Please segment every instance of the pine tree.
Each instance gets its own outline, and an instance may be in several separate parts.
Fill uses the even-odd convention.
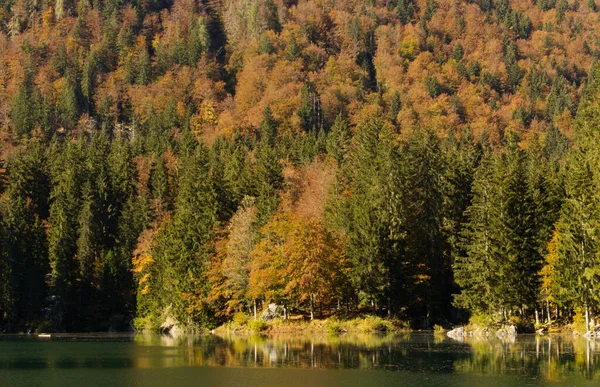
[[[301,57],[302,52],[302,48],[298,43],[295,36],[293,34],[287,46],[286,51],[286,57],[288,61],[292,62],[296,60],[297,58]]]
[[[337,162],[338,166],[342,165],[345,156],[348,150],[350,142],[350,130],[347,122],[341,114],[336,117],[336,119],[330,130],[326,142],[326,147],[328,155]]]
[[[305,82],[301,90],[301,103],[296,113],[296,114],[300,120],[300,126],[307,132],[311,130],[320,130],[322,126],[322,114],[320,104],[320,99],[313,86],[309,83]]]
[[[36,126],[42,122],[43,116],[43,103],[39,90],[33,81],[34,74],[32,70],[28,70],[26,74],[24,82],[20,85],[12,101],[11,120],[17,136],[22,137],[28,136]]]
[[[472,189],[476,170],[481,160],[483,150],[480,143],[476,142],[470,131],[467,127],[458,138],[451,134],[442,144],[445,168],[441,178],[441,186],[443,194],[443,210],[441,227],[445,242],[445,260],[446,270],[453,270],[454,259],[466,253],[460,239],[467,221],[466,210],[472,204],[473,194]],[[447,278],[445,294],[456,293],[452,272],[451,279]],[[444,306],[443,302],[441,307],[446,308],[450,305],[449,300]]]
[[[7,287],[12,296],[12,308],[7,307],[6,311],[13,321],[19,326],[25,326],[33,323],[40,318],[42,304],[46,296],[45,275],[49,272],[45,231],[34,201],[36,193],[31,190],[35,185],[37,175],[29,175],[35,171],[35,161],[25,155],[20,155],[26,157],[9,164],[10,178],[7,190],[7,196],[4,220],[4,238],[3,245],[6,262]],[[29,187],[20,184],[24,179],[26,183],[35,183]]]
[[[511,41],[506,47],[506,51],[504,60],[508,74],[508,83],[509,89],[514,92],[521,81],[522,75],[522,71],[518,65],[518,54],[516,45]]]
[[[457,42],[454,47],[452,52],[452,56],[455,61],[457,61],[457,62],[462,60],[464,55],[464,50],[460,42]]]
[[[267,133],[256,146],[255,151],[256,164],[252,180],[254,183],[254,190],[257,201],[257,207],[258,211],[257,218],[258,225],[264,225],[268,217],[276,211],[279,201],[278,194],[278,190],[281,186],[283,180],[281,174],[282,170],[275,147],[269,145],[270,134]],[[270,125],[264,127],[267,132],[272,131],[272,126]]]
[[[413,0],[398,0],[397,5],[397,12],[400,19],[401,23],[405,25],[409,23],[412,19],[414,12],[415,14],[416,8]]]
[[[475,178],[473,184],[473,199],[465,214],[468,220],[463,233],[461,243],[464,252],[455,257],[454,267],[454,275],[456,283],[461,287],[461,292],[455,296],[455,305],[476,312],[485,312],[501,307],[502,301],[497,288],[499,280],[498,275],[500,271],[501,259],[498,242],[496,238],[498,225],[495,210],[497,188],[494,181],[494,159],[492,155],[486,153],[475,173]]]
[[[414,297],[423,300],[428,309],[430,317],[435,319],[440,315],[442,304],[450,300],[444,300],[443,296],[449,282],[450,274],[449,262],[444,258],[445,244],[442,232],[443,196],[444,189],[442,177],[446,168],[441,153],[439,140],[432,132],[426,129],[418,128],[405,145],[407,172],[406,178],[407,182],[406,193],[409,198],[411,216],[408,220],[406,235],[408,260],[412,263],[413,270],[412,274],[415,278]]]
[[[163,227],[157,238],[157,245],[154,252],[160,282],[156,288],[160,294],[155,295],[159,300],[160,310],[153,311],[156,316],[169,311],[176,320],[191,327],[196,325],[205,326],[210,324],[212,314],[205,303],[205,298],[208,294],[207,284],[203,280],[207,254],[213,228],[217,225],[216,196],[209,178],[208,152],[206,148],[199,145],[194,152],[185,159],[179,176],[178,193],[175,203],[175,209],[171,222]]]
[[[577,113],[575,129],[576,133],[574,144],[567,155],[564,171],[564,181],[565,197],[556,231],[558,235],[558,258],[554,264],[555,268],[553,281],[563,291],[556,297],[559,304],[573,307],[577,306],[597,310],[600,305],[598,297],[600,274],[600,264],[598,260],[598,230],[600,226],[599,197],[599,176],[597,172],[600,161],[599,147],[600,139],[598,128],[600,117],[598,111],[597,96],[600,92],[600,67],[595,64],[590,73],[589,80]]]
[[[268,105],[264,108],[263,117],[259,129],[261,142],[268,145],[272,147],[274,146],[275,140],[277,133],[277,129],[275,121],[272,115],[271,107]]]
[[[359,125],[351,146],[346,172],[351,194],[347,201],[347,213],[342,225],[348,238],[348,255],[352,265],[350,279],[361,303],[365,305],[387,305],[390,313],[396,299],[406,285],[407,271],[402,263],[403,259],[401,255],[407,213],[402,185],[405,181],[400,174],[398,155],[394,146],[393,132],[389,126],[377,118],[372,118]]]
[[[77,216],[80,206],[80,192],[82,180],[78,166],[84,163],[80,144],[55,144],[50,156],[55,160],[51,172],[52,189],[50,195],[50,208],[48,238],[48,252],[52,275],[51,282],[51,294],[59,297],[63,305],[67,305],[66,315],[64,319],[67,324],[76,324],[76,321],[68,321],[73,317],[69,308],[75,298],[74,288],[76,277],[76,268],[74,258],[77,248]]]

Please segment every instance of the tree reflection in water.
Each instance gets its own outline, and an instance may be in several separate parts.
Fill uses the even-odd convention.
[[[385,336],[367,335],[320,336],[313,337],[291,336],[268,337],[258,336],[241,337],[231,336],[188,336],[175,339],[168,336],[136,336],[135,341],[141,347],[160,347],[161,351],[154,356],[140,356],[136,358],[136,367],[203,366],[238,367],[271,367],[345,369],[382,369],[442,373],[496,374],[510,374],[542,379],[548,381],[558,381],[575,374],[590,379],[596,378],[596,369],[600,361],[596,342],[568,336],[545,336],[521,335],[516,338],[467,338],[461,343],[446,337],[414,333],[410,334]]]

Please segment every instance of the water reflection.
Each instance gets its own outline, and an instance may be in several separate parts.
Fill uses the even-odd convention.
[[[461,342],[442,336],[415,333],[389,336],[359,335],[303,337],[299,336],[264,337],[208,336],[184,336],[177,338],[155,335],[120,336],[113,342],[110,337],[86,337],[61,336],[48,340],[0,337],[0,369],[118,369],[146,369],[185,368],[201,366],[214,367],[321,369],[365,369],[403,371],[414,373],[466,375],[503,375],[550,382],[577,379],[598,380],[597,370],[600,366],[600,346],[597,342],[568,336],[519,336],[513,339],[485,338],[467,338]]]
[[[600,358],[598,343],[579,337],[557,335],[553,336],[519,336],[515,338],[500,339],[468,338],[464,341],[472,347],[472,355],[468,358],[455,361],[456,372],[474,374],[514,374],[542,379],[546,381],[559,381],[571,375],[583,376],[587,379],[598,379],[596,374]]]
[[[135,365],[141,367],[206,366],[235,367],[277,367],[339,369],[384,369],[441,373],[498,374],[513,374],[555,381],[571,374],[577,373],[588,378],[594,378],[600,361],[600,352],[596,342],[565,336],[520,336],[516,338],[468,338],[463,342],[457,342],[451,339],[425,334],[407,334],[398,336],[356,335],[311,337],[276,337],[268,338],[257,336],[243,338],[232,336],[186,337],[177,339],[161,336],[136,336],[135,341],[140,346],[158,346],[171,349],[171,353],[164,349],[161,357],[137,357]]]

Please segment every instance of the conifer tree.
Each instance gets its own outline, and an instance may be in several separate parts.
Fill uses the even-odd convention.
[[[336,119],[330,130],[326,142],[327,153],[337,162],[338,166],[342,165],[345,156],[348,150],[351,136],[348,124],[341,114],[336,117]]]
[[[600,122],[597,97],[600,92],[600,67],[596,64],[590,72],[589,80],[577,113],[575,141],[567,156],[564,171],[564,181],[565,197],[556,231],[558,235],[558,257],[556,261],[553,280],[562,291],[557,297],[557,302],[562,305],[585,307],[587,317],[590,309],[597,310],[600,305],[598,297],[600,274],[598,231],[600,226],[599,197],[599,176],[597,172],[600,161],[600,137],[598,129]]]
[[[46,296],[45,275],[49,272],[45,229],[42,223],[36,201],[43,192],[34,192],[40,188],[35,180],[39,177],[43,182],[43,175],[36,165],[38,161],[30,156],[36,155],[35,150],[28,154],[21,154],[13,162],[9,163],[10,177],[5,204],[3,253],[7,271],[5,280],[7,289],[12,295],[12,308],[5,309],[16,324],[28,325],[40,318],[42,304]]]
[[[209,177],[208,151],[204,146],[198,145],[195,151],[186,158],[179,176],[178,190],[173,217],[170,223],[164,226],[158,237],[154,254],[159,274],[159,282],[155,290],[161,293],[153,296],[158,297],[160,309],[152,312],[159,315],[168,311],[177,320],[189,326],[195,324],[202,326],[210,324],[212,314],[205,301],[209,289],[203,279],[210,238],[217,221],[217,210],[216,196]]]
[[[366,305],[386,305],[391,312],[392,304],[402,288],[406,285],[405,280],[409,270],[401,264],[403,260],[402,253],[406,212],[402,186],[404,180],[400,174],[398,154],[394,146],[393,133],[390,126],[377,118],[371,118],[360,124],[351,146],[347,170],[351,194],[347,203],[347,218],[343,221],[348,239],[348,256],[352,263],[350,279],[359,298],[359,302]]]
[[[80,192],[82,180],[78,166],[84,163],[81,153],[80,144],[55,144],[51,154],[56,163],[52,166],[51,175],[52,189],[50,195],[50,208],[48,238],[48,251],[52,277],[52,294],[60,297],[63,304],[70,305],[75,296],[74,289],[76,274],[76,268],[74,258],[77,247],[77,216],[80,206]],[[65,319],[68,322],[70,311],[66,310],[67,315]]]

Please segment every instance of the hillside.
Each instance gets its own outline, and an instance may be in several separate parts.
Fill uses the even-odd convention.
[[[244,0],[57,1],[0,0],[0,142],[3,164],[1,186],[0,329],[12,331],[28,328],[80,331],[124,328],[133,316],[139,329],[157,329],[168,317],[191,328],[208,327],[273,301],[305,315],[373,313],[411,320],[415,326],[449,320],[457,323],[473,314],[530,321],[600,312],[599,286],[600,270],[600,174],[599,98],[600,12],[594,0],[482,1],[404,0],[332,1]]]

